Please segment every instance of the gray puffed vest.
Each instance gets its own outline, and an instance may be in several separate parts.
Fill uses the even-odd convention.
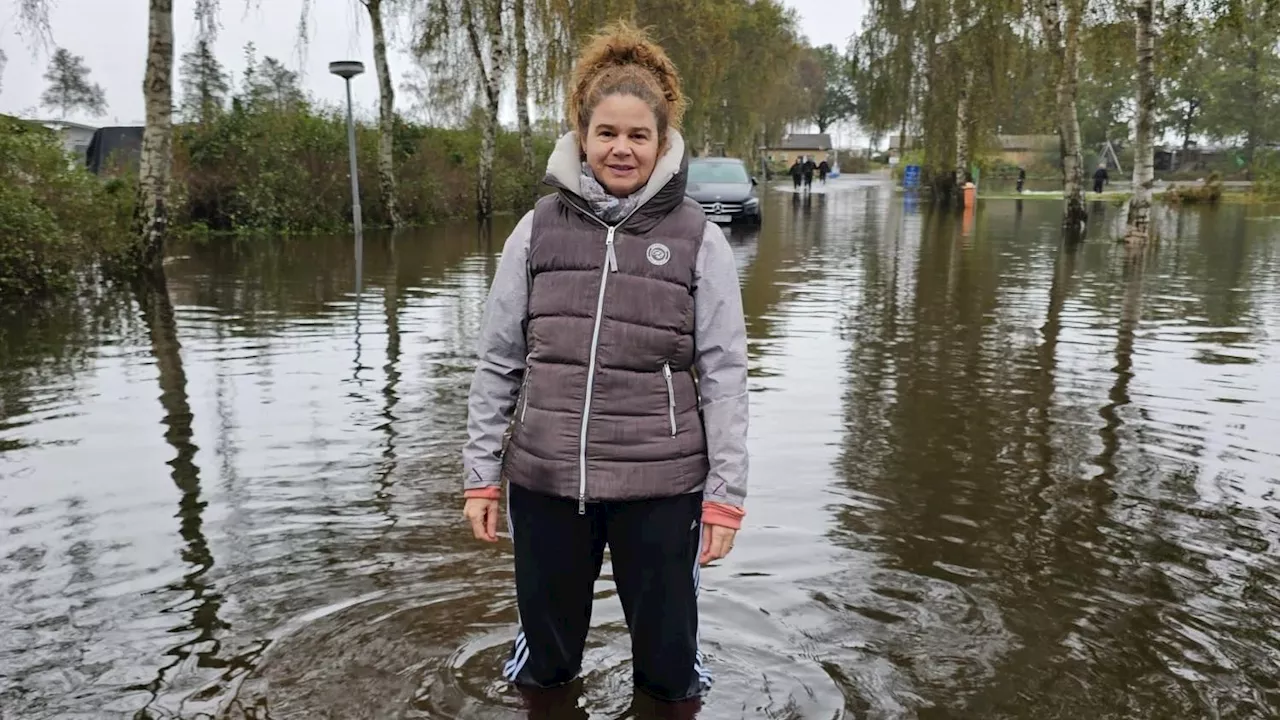
[[[529,301],[525,333],[529,354],[509,440],[502,461],[506,480],[536,492],[591,502],[667,497],[701,490],[708,474],[707,450],[694,375],[694,311],[695,265],[707,220],[698,204],[685,198],[687,159],[667,184],[612,232],[612,258],[608,248],[609,229],[587,209],[586,201],[561,186],[557,194],[543,198],[535,207],[528,259]]]

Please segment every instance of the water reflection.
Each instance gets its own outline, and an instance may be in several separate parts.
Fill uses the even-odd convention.
[[[1062,244],[1056,202],[986,201],[969,214],[942,212],[875,179],[851,177],[806,194],[770,191],[762,228],[730,228],[750,330],[753,474],[749,522],[731,559],[704,572],[702,638],[718,680],[698,718],[1270,717],[1280,712],[1277,568],[1280,375],[1280,224],[1263,209],[1232,207],[1157,214],[1162,243],[1135,263],[1104,237],[1116,227],[1117,208],[1093,203],[1087,244]],[[469,224],[367,237],[358,267],[349,238],[223,241],[184,249],[156,282],[0,321],[0,708],[19,716],[524,718],[526,703],[496,676],[516,617],[508,550],[473,543],[458,522],[457,478],[475,334],[503,241],[517,218],[501,218],[490,229]],[[625,623],[607,565],[599,585],[584,678],[548,716],[655,717],[632,696]]]

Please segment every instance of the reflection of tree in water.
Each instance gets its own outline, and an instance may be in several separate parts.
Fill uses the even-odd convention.
[[[1147,717],[1198,717],[1212,707],[1250,717],[1268,716],[1257,701],[1269,670],[1252,671],[1240,644],[1274,631],[1278,601],[1251,591],[1278,563],[1257,555],[1247,562],[1224,562],[1216,554],[1246,536],[1260,549],[1280,533],[1275,522],[1253,513],[1208,508],[1197,494],[1198,464],[1174,461],[1154,450],[1175,438],[1181,453],[1203,453],[1203,429],[1169,425],[1159,403],[1134,404],[1136,363],[1141,357],[1185,353],[1186,344],[1161,341],[1159,324],[1142,333],[1143,315],[1171,324],[1241,324],[1251,300],[1221,295],[1253,275],[1231,261],[1235,247],[1210,260],[1201,235],[1130,266],[1102,243],[1056,251],[1051,273],[1025,258],[996,215],[990,227],[981,213],[971,247],[960,250],[934,218],[927,219],[914,300],[904,309],[896,248],[863,253],[861,294],[845,327],[852,351],[845,394],[846,430],[839,468],[853,499],[838,511],[834,542],[885,556],[864,578],[839,591],[850,609],[864,615],[837,617],[901,668],[930,679],[911,689],[943,707],[979,716],[1097,717],[1120,711]],[[964,590],[976,598],[993,600],[1004,629],[1018,639],[993,657],[970,654],[953,675],[946,672],[948,625],[926,593],[902,591],[924,576]],[[1048,300],[1035,344],[1021,342],[1026,327],[1000,317],[1020,315],[1018,285],[1027,283]],[[902,620],[935,616],[923,633]],[[1033,224],[1036,208],[1028,205],[1020,223]],[[1096,367],[1096,349],[1106,349],[1108,361]],[[1137,348],[1148,335],[1154,340],[1145,354]],[[992,628],[964,626],[970,637]],[[886,603],[885,592],[910,601]]]
[[[384,383],[381,391],[383,406],[380,413],[381,421],[376,429],[383,433],[385,438],[375,477],[378,486],[375,492],[375,505],[386,520],[383,533],[389,532],[398,519],[394,509],[394,482],[392,478],[398,467],[397,440],[400,434],[397,425],[396,407],[399,401],[398,388],[401,376],[399,365],[401,353],[399,265],[397,261],[396,233],[386,239],[387,266],[383,290],[383,312],[386,335],[385,360],[383,367]]]
[[[130,313],[129,294],[111,284],[75,295],[58,297],[39,303],[7,303],[0,307],[0,434],[7,434],[30,421],[24,420],[14,426],[8,419],[26,417],[76,402],[78,387],[74,381],[82,373],[92,368],[97,360],[96,350],[105,339],[138,332]],[[0,437],[0,453],[26,447],[18,437],[8,438]]]
[[[166,612],[190,613],[188,619],[173,632],[194,632],[195,636],[166,652],[173,660],[158,671],[155,679],[145,686],[155,699],[164,690],[166,674],[194,653],[201,667],[224,667],[228,664],[218,656],[219,642],[217,635],[229,626],[218,616],[223,598],[206,576],[215,563],[203,530],[203,514],[207,503],[201,498],[199,469],[194,460],[198,449],[193,440],[193,417],[186,389],[187,382],[176,327],[176,321],[163,270],[136,281],[134,292],[143,320],[147,327],[159,382],[165,440],[177,454],[169,461],[171,477],[180,492],[178,508],[179,532],[184,544],[180,555],[189,568],[180,582],[170,588],[186,593],[189,597]],[[151,717],[144,708],[135,717]]]
[[[860,501],[841,510],[834,541],[884,555],[879,583],[907,588],[932,577],[935,591],[976,602],[973,619],[954,618],[955,628],[941,615],[935,627],[914,628],[900,622],[879,629],[925,686],[914,689],[948,708],[979,701],[987,681],[1013,675],[1025,682],[1027,660],[1045,655],[1043,645],[1028,644],[1019,668],[1011,660],[1006,670],[990,672],[991,652],[1022,654],[1004,644],[1005,632],[1035,636],[1041,619],[1019,607],[1031,586],[1050,593],[1058,580],[1045,578],[1044,553],[1061,541],[1060,527],[1045,527],[1041,516],[1049,510],[1037,496],[1053,479],[1048,402],[1054,393],[1054,356],[1073,255],[1058,256],[1041,342],[1032,343],[1016,319],[1026,308],[1004,306],[1028,265],[1039,250],[1009,245],[1012,224],[1026,221],[1015,214],[979,214],[977,227],[966,245],[962,227],[951,214],[926,213],[912,296],[899,267],[909,265],[899,240],[880,251],[869,248],[862,255],[862,298],[847,326],[853,342],[846,396],[845,447],[840,460],[841,475]],[[937,598],[914,589],[901,597],[911,599],[894,613],[935,614]],[[962,649],[974,653],[948,674],[939,659]],[[1089,574],[1083,566],[1062,569],[1086,586]],[[1005,608],[995,620],[976,608],[992,606]],[[946,637],[962,645],[948,648]]]
[[[767,207],[763,226],[754,234],[755,254],[750,264],[739,271],[747,333],[751,341],[748,350],[754,371],[759,369],[758,361],[769,353],[770,343],[781,335],[775,310],[783,303],[791,300],[825,269],[809,264],[818,254],[810,252],[822,243],[822,222],[810,220],[810,212],[821,212],[822,200],[807,202],[797,196],[791,206],[775,203]]]

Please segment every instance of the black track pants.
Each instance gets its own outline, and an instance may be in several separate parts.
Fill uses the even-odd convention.
[[[571,681],[580,670],[591,613],[594,583],[599,575],[606,543],[610,550],[615,581],[631,636],[634,682],[638,688],[662,700],[680,700],[696,696],[709,687],[711,681],[698,648],[697,590],[699,577],[698,558],[701,536],[701,493],[649,500],[587,504],[584,515],[579,515],[577,500],[547,496],[510,484],[509,513],[513,541],[520,629],[503,673],[507,680],[523,686],[552,687]]]

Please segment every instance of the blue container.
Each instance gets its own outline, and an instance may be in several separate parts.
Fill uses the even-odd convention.
[[[920,184],[921,167],[917,165],[907,165],[904,172],[903,185],[904,188],[918,188]]]

